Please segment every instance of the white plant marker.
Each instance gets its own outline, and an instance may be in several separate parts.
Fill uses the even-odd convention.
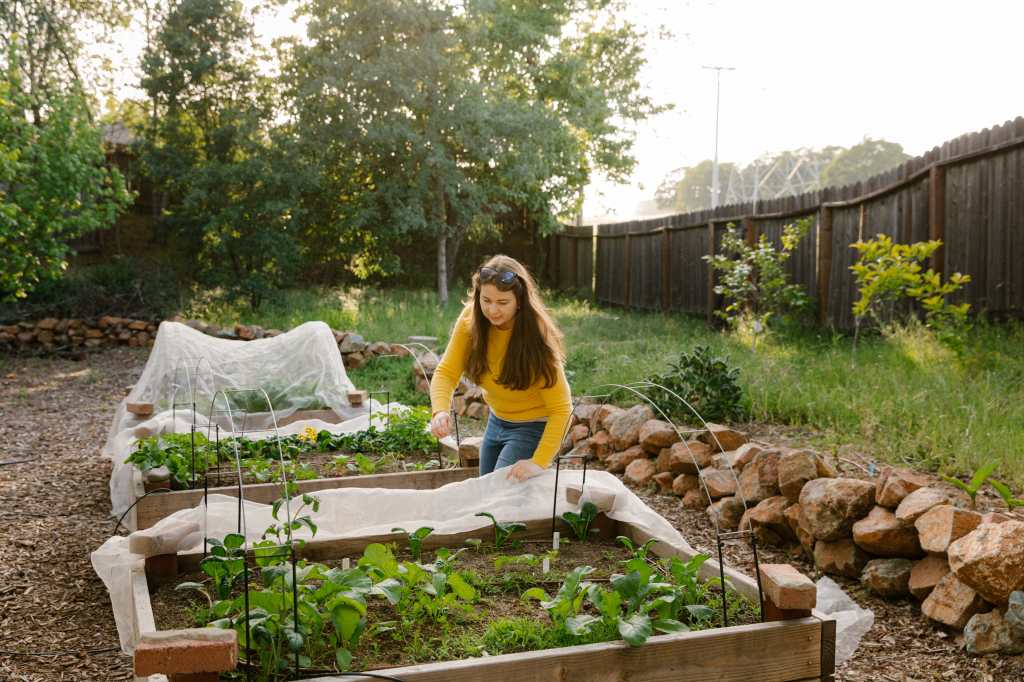
[[[553,536],[553,542],[552,546],[554,550],[559,550],[560,542],[560,531],[554,531]]]
[[[350,558],[346,557],[342,559],[342,569],[345,570],[349,570],[350,568]]]
[[[542,563],[542,571],[545,575],[550,571],[550,558],[544,557]]]

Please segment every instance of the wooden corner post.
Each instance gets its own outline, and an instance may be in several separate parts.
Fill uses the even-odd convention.
[[[629,232],[625,232],[624,259],[624,304],[628,309],[631,305],[631,269],[632,265],[631,244],[631,236]]]
[[[929,239],[934,240],[940,240],[944,243],[932,255],[930,264],[932,269],[941,276],[944,275],[945,267],[944,253],[945,249],[945,218],[946,170],[944,166],[934,165],[929,172],[929,202],[928,206],[929,224]]]
[[[829,311],[829,298],[833,243],[832,236],[833,208],[824,204],[820,207],[819,220],[818,251],[818,307],[819,321],[822,325],[827,322]]]

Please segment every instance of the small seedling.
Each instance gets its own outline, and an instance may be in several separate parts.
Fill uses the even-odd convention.
[[[598,514],[598,510],[596,506],[593,502],[588,501],[583,503],[579,513],[573,512],[565,512],[562,517],[572,528],[578,540],[586,540],[591,532],[597,532],[597,529],[591,529],[590,526]]]
[[[518,531],[525,530],[526,525],[519,522],[498,522],[493,515],[487,512],[479,512],[474,515],[488,518],[492,521],[495,536],[494,543],[495,549],[499,549],[504,546],[514,532]]]
[[[655,537],[648,540],[642,545],[636,545],[629,537],[619,535],[616,539],[632,553],[632,559],[647,560],[651,547],[659,541]]]
[[[1024,498],[1015,498],[1009,486],[995,479],[991,479],[989,482],[1006,504],[1009,511],[1013,511],[1017,507],[1024,507]]]
[[[392,528],[390,532],[400,532],[406,534],[411,554],[414,561],[419,562],[421,555],[423,541],[435,530],[431,527],[421,527],[411,533],[402,528]]]
[[[942,476],[943,480],[959,488],[967,493],[970,497],[972,505],[975,506],[976,496],[981,487],[989,478],[999,463],[997,460],[990,460],[975,471],[969,483],[966,484],[954,477]]]

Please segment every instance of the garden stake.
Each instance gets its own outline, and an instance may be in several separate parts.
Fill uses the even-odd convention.
[[[296,557],[294,543],[289,537],[291,567],[292,569],[292,585],[293,607],[293,619],[295,631],[297,633],[301,632],[299,625],[298,608],[297,576],[296,565]],[[299,650],[295,650],[295,673],[297,677],[300,673],[300,655]]]
[[[246,656],[245,676],[246,682],[250,681],[250,665],[251,661],[250,642],[251,635],[249,613],[250,609],[249,602],[249,570],[247,552],[243,553],[243,580],[244,598],[245,620],[245,658]],[[205,532],[204,534],[204,557],[205,555]]]
[[[727,604],[724,570],[723,551],[723,547],[721,535],[716,532],[716,538],[720,578],[720,585],[722,592],[722,615],[723,627],[728,627]]]
[[[759,564],[757,548],[756,535],[752,529],[749,531],[754,563],[754,570],[757,581],[759,602],[760,622],[765,622],[764,605],[764,601],[761,578],[759,568]],[[724,584],[723,589],[724,592]]]

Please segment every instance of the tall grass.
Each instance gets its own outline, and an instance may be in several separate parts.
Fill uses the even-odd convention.
[[[708,345],[740,369],[753,420],[813,429],[815,445],[835,451],[850,448],[883,461],[910,464],[949,473],[968,473],[993,457],[1001,463],[997,475],[1024,485],[1024,326],[977,323],[959,356],[938,342],[924,329],[911,326],[885,336],[862,337],[855,348],[850,338],[821,330],[795,329],[771,335],[755,346],[739,335],[711,330],[701,318],[633,312],[599,307],[578,300],[554,298],[548,302],[566,337],[567,373],[576,396],[596,392],[603,384],[632,382],[664,370],[668,362],[698,344]],[[223,307],[205,309],[207,319],[227,326],[239,320],[284,329],[311,319],[321,319],[335,328],[356,330],[368,340],[398,341],[413,333],[439,336],[442,347],[461,306],[456,300],[440,311],[431,291],[368,290],[290,292],[255,315]]]

